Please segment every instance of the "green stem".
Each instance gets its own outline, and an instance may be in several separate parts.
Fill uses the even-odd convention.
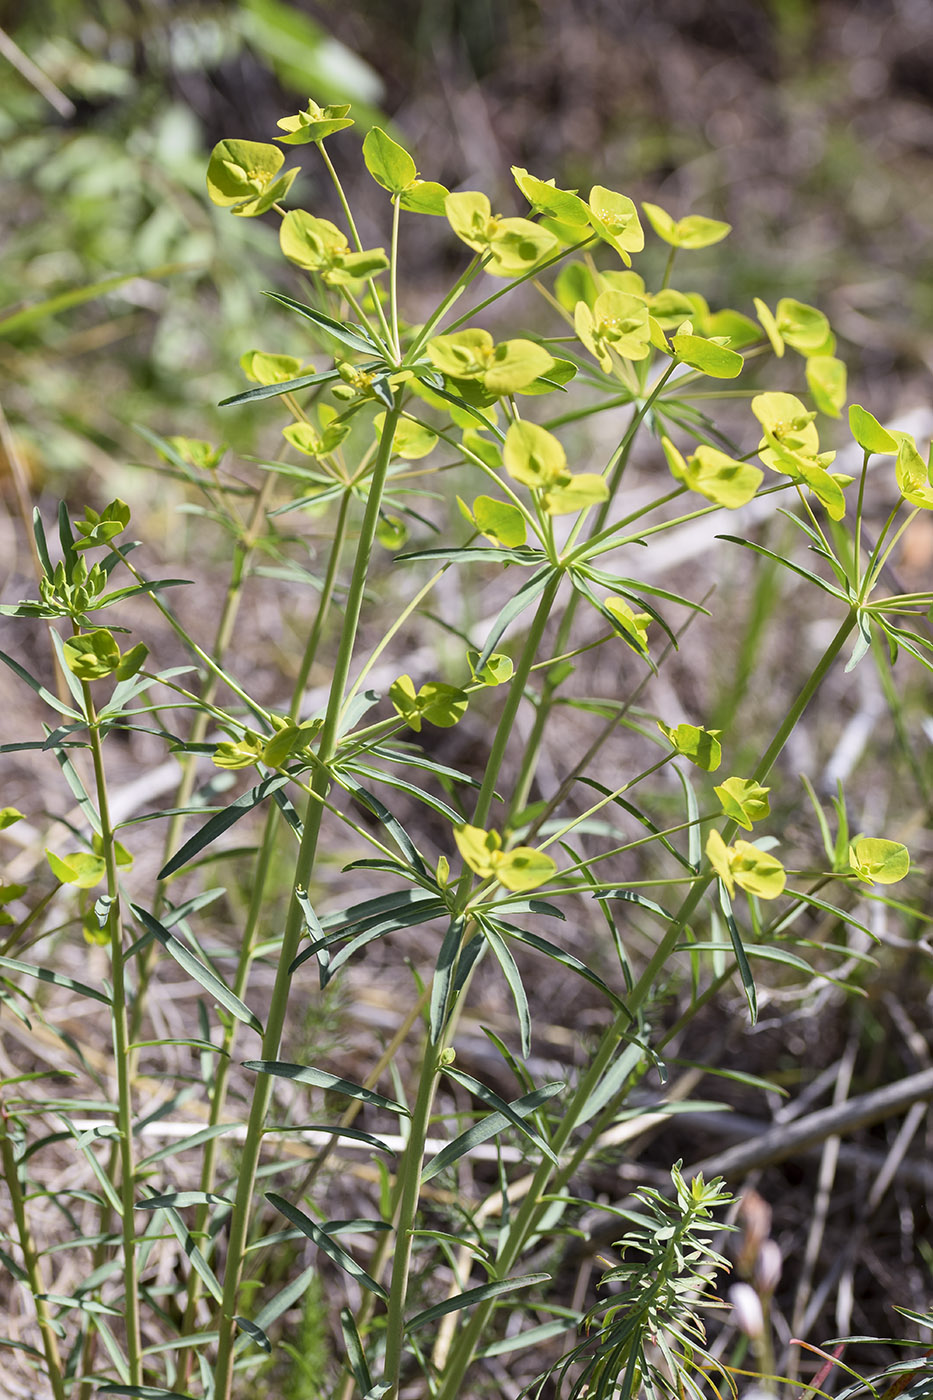
[[[271,803],[265,821],[262,841],[253,874],[252,893],[232,987],[234,995],[242,1000],[245,996],[253,960],[257,932],[264,904],[266,886],[279,832],[279,809]],[[238,1024],[232,1017],[225,1030],[217,1059],[207,1126],[215,1127],[223,1120]],[[203,1290],[201,1277],[193,1267],[188,1274],[185,1313],[180,1335],[189,1337],[195,1334],[197,1309]],[[214,1189],[220,1140],[214,1137],[205,1142],[198,1189],[208,1194]],[[203,1204],[197,1207],[192,1232],[195,1241],[205,1236],[211,1206]],[[179,1363],[180,1384],[185,1387],[195,1358],[193,1349],[187,1349]]]
[[[443,576],[449,566],[446,564],[436,571],[405,607],[375,647],[362,667],[348,692],[344,705],[344,711],[360,690],[367,676],[391,641]],[[385,726],[385,721],[382,725],[372,726],[377,730]]]
[[[681,938],[683,931],[715,876],[712,870],[697,878],[670,927],[628,997],[626,1011],[620,1011],[604,1035],[594,1057],[564,1110],[550,1145],[559,1156],[575,1130],[581,1113],[612,1061],[625,1032],[649,998],[655,979],[668,961]],[[764,780],[855,626],[856,614],[851,609],[787,714],[753,776],[760,782]],[[512,1221],[504,1248],[497,1259],[497,1276],[504,1279],[513,1268],[540,1218],[542,1196],[548,1190],[554,1168],[546,1159],[539,1164],[530,1187]],[[461,1393],[464,1378],[496,1303],[492,1301],[479,1305],[458,1338],[434,1400],[456,1400]],[[737,826],[729,822],[723,835],[728,842]],[[565,1177],[564,1169],[559,1173],[558,1185]]]
[[[880,539],[876,548],[870,568],[866,571],[865,582],[863,589],[866,597],[870,593],[881,574],[887,561],[905,532],[919,513],[919,508],[915,508],[901,524],[882,554]],[[882,538],[888,527],[886,526]]]
[[[154,592],[150,597],[154,604],[184,645],[192,651],[205,665],[213,676],[224,683],[250,710],[255,711],[259,708],[251,698],[214,658],[197,644],[170,610]],[[130,559],[120,549],[116,544],[111,543],[112,552],[119,554],[125,566],[137,582],[142,583],[146,581]]]
[[[865,601],[870,593],[880,569],[879,560],[884,540],[903,502],[899,500],[890,512],[872,551],[862,579],[860,594],[861,601]]]
[[[860,475],[856,514],[854,554],[854,582],[856,590],[860,588],[861,558],[861,545],[864,497],[870,454],[868,450],[863,451],[863,461]]]
[[[597,509],[587,541],[571,554],[574,535],[569,538],[563,553],[565,565],[571,559],[583,556],[596,540],[613,535],[630,521],[626,520],[606,530],[606,522],[614,493],[619,483],[637,430],[673,369],[671,365],[659,378],[644,403],[633,416],[620,443],[607,464],[606,472],[611,474],[608,499]],[[525,750],[520,771],[509,808],[509,821],[526,806],[537,765],[541,745],[558,687],[546,679],[536,710],[532,732]],[[562,615],[554,650],[557,655],[564,652],[567,648],[580,595],[575,589]],[[683,488],[678,487],[654,504],[659,506],[682,492]],[[704,515],[712,506],[696,513]]]
[[[323,802],[330,785],[329,767],[338,746],[338,723],[356,641],[368,571],[391,454],[393,438],[400,413],[401,395],[396,396],[392,410],[388,412],[375,463],[345,608],[343,625],[319,747],[319,758],[308,799],[284,933],[261,1050],[261,1059],[273,1060],[279,1057],[291,986],[291,965],[297,954],[304,928],[304,913],[295,891],[308,889],[314,867],[323,812]],[[216,1400],[231,1400],[237,1308],[249,1222],[265,1123],[272,1092],[272,1077],[261,1073],[257,1078],[245,1138],[231,1223],[219,1329],[219,1341],[214,1381]]]
[[[0,1108],[0,1159],[8,1191],[29,1288],[33,1299],[45,1357],[47,1376],[55,1400],[65,1400],[66,1394],[61,1361],[53,1320],[45,1298],[46,1290],[41,1271],[39,1255],[33,1240],[28,1221],[13,1141],[9,1135],[7,1114]]]
[[[124,940],[114,833],[111,822],[100,728],[89,682],[82,683],[95,779],[102,851],[106,866],[107,892],[110,902],[108,919],[111,953],[113,1051],[117,1084],[121,1217],[126,1343],[129,1383],[138,1386],[141,1382],[141,1343],[139,1309],[139,1285],[134,1216],[135,1206],[135,1168],[133,1146],[132,1072],[124,956]]]
[[[352,212],[336,170],[331,161],[322,141],[316,143],[337,193],[356,249],[360,252],[364,251]],[[374,279],[368,278],[367,283],[380,324],[383,336],[387,344],[381,348],[387,351],[386,358],[390,358],[387,347],[393,344],[392,334],[384,314]]]
[[[403,1161],[400,1169],[401,1187],[394,1238],[395,1244],[386,1325],[386,1341],[383,1379],[390,1386],[384,1400],[396,1400],[399,1388],[401,1364],[404,1352],[405,1317],[404,1310],[407,1299],[413,1238],[419,1201],[422,1165],[437,1077],[438,1047],[425,1043],[417,1096]]]
[[[257,493],[247,526],[235,546],[232,571],[211,653],[220,664],[232,639],[241,602],[250,559],[265,518],[265,513],[274,484],[274,478],[267,475]],[[176,812],[169,820],[164,843],[164,863],[180,844],[185,822],[184,810],[189,804],[197,778],[198,753],[193,751],[184,756],[181,779],[176,791],[174,805]],[[130,1016],[129,1033],[131,1043],[136,1041],[140,1035],[148,988],[157,957],[157,945],[150,944],[139,961],[139,981]],[[212,716],[210,712],[219,688],[219,678],[215,672],[206,677],[200,699],[202,707],[195,714],[188,740],[195,748],[206,740]],[[168,884],[160,880],[155,891],[152,912],[155,918],[160,919]]]
[[[328,566],[323,583],[320,600],[314,623],[303,652],[293,688],[289,718],[296,722],[299,717],[301,704],[311,669],[314,663],[334,599],[337,580],[347,538],[349,513],[353,497],[352,491],[348,489],[342,493],[329,556]]]
[[[279,807],[270,803],[267,813],[259,853],[253,875],[251,896],[232,989],[239,999],[245,998],[265,897],[265,893],[280,828]],[[308,676],[315,659],[332,603],[346,540],[349,509],[353,492],[348,488],[342,495],[326,573],[314,622],[305,645],[292,694],[289,719],[297,721]],[[211,1098],[209,1126],[219,1125],[224,1113],[238,1023],[230,1019],[222,1041],[222,1052],[218,1059]],[[202,1293],[202,1279],[193,1268],[188,1277],[186,1309],[181,1335],[189,1336],[195,1333],[197,1306]],[[205,1144],[199,1187],[205,1193],[213,1192],[220,1141],[213,1137]],[[180,1383],[184,1389],[195,1359],[193,1349],[188,1349],[180,1361]],[[197,1207],[193,1231],[195,1240],[206,1229],[210,1206]]]
[[[459,298],[481,270],[481,256],[476,254],[464,271],[455,282],[416,336],[408,352],[407,358],[410,362],[419,356],[425,344],[431,337],[435,329],[450,308]]]
[[[473,824],[482,828],[488,818],[502,764],[531,668],[546,627],[554,600],[562,579],[561,573],[555,571],[545,586],[517,666],[510,683],[509,694],[498,725],[474,813]]]
[[[401,362],[401,349],[399,333],[398,297],[397,284],[398,262],[398,243],[400,212],[399,196],[393,198],[393,213],[391,237],[390,268],[390,307],[392,344],[397,362]]]
[[[677,755],[674,750],[665,754],[654,763],[633,778],[629,779],[589,808],[573,818],[557,831],[550,835],[540,846],[540,850],[546,850],[549,845],[561,840],[581,824],[596,814],[620,796],[672,761]]]
[[[446,333],[451,333],[470,320],[474,319],[479,313],[511,293],[515,287],[530,279],[536,278],[549,268],[572,254],[596,241],[591,234],[576,244],[564,248],[529,271],[509,280],[507,284],[492,294],[448,327]]]

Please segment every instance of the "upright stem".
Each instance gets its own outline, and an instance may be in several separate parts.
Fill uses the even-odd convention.
[[[368,570],[401,402],[399,393],[386,419],[376,459],[346,604],[343,626],[319,748],[319,760],[312,782],[294,876],[294,880],[260,1056],[267,1061],[278,1058],[288,1005],[292,963],[297,954],[304,927],[304,913],[295,891],[308,889],[315,862],[324,800],[330,785],[329,766],[338,744],[338,723],[355,644]],[[219,1341],[215,1375],[215,1400],[231,1400],[237,1308],[250,1215],[264,1128],[272,1091],[272,1077],[262,1074],[257,1077],[246,1133],[234,1207],[232,1213],[219,1328]]]
[[[66,1395],[60,1354],[52,1317],[45,1298],[46,1290],[40,1266],[40,1260],[29,1227],[13,1141],[9,1135],[7,1115],[0,1109],[0,1159],[2,1163],[3,1177],[6,1182],[29,1287],[35,1305],[48,1378],[55,1400],[65,1400]]]
[[[565,1108],[550,1145],[559,1156],[575,1130],[582,1111],[612,1061],[627,1028],[649,998],[655,979],[675,950],[685,928],[715,875],[711,870],[697,879],[627,1000],[626,1011],[620,1011],[603,1036],[601,1044]],[[856,622],[855,611],[850,611],[785,717],[755,771],[755,780],[761,782],[769,773],[789,737],[834,662]],[[536,1227],[542,1209],[541,1198],[548,1189],[554,1166],[546,1159],[539,1164],[530,1187],[510,1225],[506,1242],[496,1261],[498,1278],[505,1278],[516,1263]],[[457,1339],[434,1400],[456,1400],[462,1392],[463,1379],[488,1324],[495,1302],[480,1303]],[[579,1158],[579,1151],[557,1176],[558,1185]],[[737,826],[730,822],[722,834],[728,842]]]
[[[397,362],[401,361],[401,348],[399,334],[399,316],[397,283],[398,265],[398,242],[400,211],[399,197],[395,196],[392,201],[393,209],[390,261],[390,307],[392,344]]]
[[[252,891],[232,989],[237,998],[245,998],[265,897],[265,891],[280,828],[279,807],[270,803],[267,813],[259,853],[253,874]],[[348,487],[341,498],[327,569],[315,618],[305,646],[292,694],[289,718],[297,721],[308,676],[316,655],[333,599],[341,559],[346,541],[349,509],[353,494]],[[224,1035],[211,1096],[209,1127],[221,1123],[226,1104],[228,1084],[238,1024],[231,1018]],[[202,1279],[193,1268],[188,1277],[186,1308],[182,1336],[194,1335],[198,1302],[202,1294]],[[199,1189],[207,1194],[214,1189],[219,1138],[212,1138],[205,1143]],[[193,1232],[195,1239],[206,1228],[209,1205],[197,1207]],[[188,1349],[180,1364],[181,1383],[185,1385],[194,1358],[193,1349]]]
[[[413,1238],[419,1200],[423,1157],[437,1077],[439,1046],[425,1044],[417,1096],[401,1170],[402,1174],[401,1190],[394,1236],[395,1243],[386,1328],[386,1343],[383,1378],[389,1387],[384,1400],[397,1400],[405,1329],[404,1309],[407,1298]]]
[[[363,252],[363,247],[349,203],[336,170],[331,161],[322,141],[317,143],[322,158],[337,192],[351,235],[354,245],[358,251]],[[392,334],[383,310],[374,279],[369,277],[367,283],[386,344],[382,348],[388,352],[393,343]]]
[[[593,519],[587,543],[592,544],[603,533],[614,494],[618,487],[637,431],[673,370],[672,366],[662,373],[642,405],[634,414],[606,469],[610,474],[608,499],[600,504]],[[536,710],[533,727],[509,810],[510,819],[527,804],[541,745],[557,687],[546,678]],[[580,594],[574,590],[562,615],[555,650],[556,655],[562,653],[567,647]],[[577,532],[575,526],[563,550],[563,559],[567,563]],[[656,504],[661,504],[682,489],[678,488]],[[583,545],[576,551],[581,554],[587,546]]]
[[[561,573],[555,572],[549,580],[543,592],[517,666],[510,683],[509,694],[498,725],[474,813],[473,824],[482,827],[488,818],[503,760],[530,671],[547,624],[555,596],[562,580]]]
[[[262,525],[274,481],[272,475],[266,475],[257,494],[246,529],[235,547],[232,571],[214,641],[212,656],[221,665],[232,638],[241,602],[249,561]],[[190,801],[197,777],[197,747],[206,739],[212,717],[210,712],[219,688],[219,680],[215,671],[206,676],[201,695],[202,705],[195,714],[188,740],[195,750],[184,757],[181,779],[175,795],[175,814],[169,819],[164,842],[165,860],[180,844],[185,821],[184,809]],[[130,1015],[129,1035],[132,1044],[140,1035],[148,987],[156,959],[156,945],[150,944],[139,960],[139,982]],[[154,917],[160,918],[166,895],[167,883],[161,880],[156,886],[152,910]],[[135,1075],[135,1051],[133,1069]]]
[[[138,1386],[141,1381],[141,1345],[139,1311],[139,1287],[134,1216],[135,1204],[135,1177],[129,1024],[125,975],[123,927],[116,858],[115,838],[111,822],[100,729],[90,685],[85,681],[82,686],[87,717],[101,830],[102,853],[106,864],[107,890],[109,900],[108,927],[110,937],[112,992],[112,1034],[117,1085],[121,1214],[126,1342],[129,1383]]]
[[[317,656],[318,650],[334,599],[337,579],[347,539],[349,512],[352,501],[352,492],[348,488],[342,494],[335,524],[326,574],[323,582],[320,601],[313,626],[305,645],[293,688],[289,718],[296,722],[300,716],[300,707],[311,669]]]

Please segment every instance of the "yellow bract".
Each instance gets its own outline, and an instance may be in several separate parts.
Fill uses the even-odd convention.
[[[551,857],[531,847],[516,847],[507,851],[503,849],[500,834],[465,824],[454,828],[454,836],[459,851],[465,862],[472,871],[483,879],[494,878],[506,888],[514,892],[523,892],[538,887],[554,876],[557,865]]]
[[[706,846],[706,853],[715,872],[723,882],[730,896],[734,897],[736,885],[764,900],[776,898],[784,891],[786,880],[785,870],[779,860],[747,841],[739,840],[732,846],[727,846],[719,832],[714,829],[709,835]]]

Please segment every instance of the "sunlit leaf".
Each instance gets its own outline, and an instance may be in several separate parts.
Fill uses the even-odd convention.
[[[753,779],[744,779],[737,777],[730,777],[714,789],[722,805],[724,814],[746,829],[751,830],[754,823],[769,815],[770,809],[767,795],[770,789],[759,784]]]
[[[706,771],[713,772],[721,765],[721,747],[719,741],[720,730],[708,730],[684,723],[670,727],[657,720],[658,727],[677,752],[686,757],[697,766]]]
[[[414,161],[407,151],[378,126],[373,126],[364,138],[362,150],[365,163],[374,180],[393,195],[401,194],[413,184],[417,176],[417,169]]]
[[[910,857],[907,848],[901,843],[881,838],[859,837],[849,847],[850,869],[862,880],[869,885],[876,883],[885,885],[895,883],[906,877],[910,868]]]

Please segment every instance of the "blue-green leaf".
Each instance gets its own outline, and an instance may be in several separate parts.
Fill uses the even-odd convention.
[[[540,1133],[523,1121],[522,1117],[512,1109],[510,1104],[493,1091],[470,1075],[450,1065],[443,1066],[443,1073],[467,1089],[489,1107],[506,1118],[508,1122],[533,1143],[555,1166],[559,1165],[558,1158]]]
[[[261,1021],[232,990],[227,987],[220,977],[193,954],[188,947],[167,930],[152,914],[138,906],[131,905],[133,912],[148,932],[152,934],[183,969],[235,1018],[262,1036],[263,1028]]]
[[[300,1210],[277,1193],[266,1193],[266,1199],[296,1227],[310,1239],[341,1269],[383,1300],[388,1302],[388,1294],[381,1284],[374,1279],[339,1245],[319,1226]]]
[[[531,1043],[531,1024],[528,1000],[518,967],[505,941],[495,928],[488,924],[484,925],[484,935],[501,967],[512,994],[519,1023],[522,1055],[526,1059],[530,1053]]]
[[[165,865],[156,877],[161,881],[177,871],[202,850],[209,845],[269,795],[290,781],[289,774],[275,774],[265,779],[235,800],[231,805],[216,813],[195,833]]]
[[[450,995],[450,990],[464,933],[465,920],[462,915],[450,921],[440,948],[431,990],[429,1032],[432,1044],[438,1044],[446,1024]]]
[[[345,325],[322,313],[283,294],[275,292],[266,292],[265,295],[312,322],[316,326],[353,351],[371,356],[379,350],[370,339],[364,337],[358,329]]]
[[[752,1024],[757,1021],[757,992],[754,980],[733,913],[731,901],[723,881],[719,880],[720,903],[726,922],[740,974],[748,1005]]]
[[[49,969],[6,957],[0,957],[0,967],[12,971],[49,983],[57,985],[82,995],[87,996],[106,1005],[111,1005],[111,997],[101,990],[89,986],[60,973],[56,973]]]
[[[339,372],[336,368],[327,371],[299,376],[291,380],[265,385],[238,393],[219,401],[219,406],[238,405],[298,391],[315,384],[323,383],[339,378]],[[372,364],[358,367],[363,371],[375,369],[381,361]]]
[[[476,1146],[501,1132],[509,1126],[511,1120],[497,1111],[483,1118],[443,1147],[427,1165],[422,1172],[423,1183],[471,1152]],[[510,1102],[508,1106],[520,1118],[527,1117],[566,1087],[563,1081],[552,1081]]]
[[[448,1299],[417,1314],[408,1321],[405,1330],[410,1333],[451,1313],[515,1290],[534,1286],[536,1284],[549,1281],[551,1276],[543,1273],[538,1273],[489,1283],[467,1290],[453,1298]]]
[[[242,1062],[244,1068],[341,1093],[347,1096],[406,1116],[411,1116],[405,1107],[375,1092],[346,1079],[314,1068],[281,1061],[258,1060]]]

